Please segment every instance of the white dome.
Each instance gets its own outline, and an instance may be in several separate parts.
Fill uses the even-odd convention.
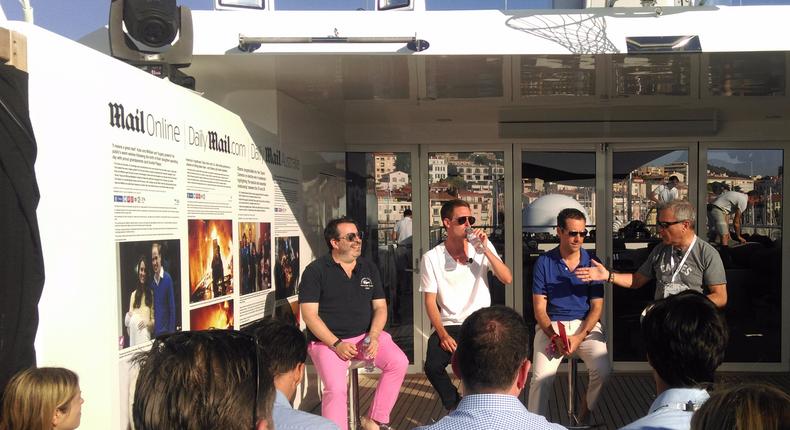
[[[527,207],[522,210],[522,224],[524,232],[537,233],[555,233],[556,219],[560,211],[567,208],[574,208],[580,210],[589,221],[589,217],[584,207],[576,200],[566,195],[558,194],[549,194],[540,197],[534,201]]]

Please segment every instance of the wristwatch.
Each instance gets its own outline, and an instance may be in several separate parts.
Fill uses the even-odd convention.
[[[342,342],[342,341],[339,337],[331,346],[330,348],[332,349],[336,349]]]

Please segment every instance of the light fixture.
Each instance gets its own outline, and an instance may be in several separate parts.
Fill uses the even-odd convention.
[[[323,43],[362,43],[379,44],[402,43],[410,50],[417,52],[423,51],[429,48],[430,44],[426,40],[417,39],[416,35],[411,37],[380,37],[376,36],[368,37],[341,37],[337,36],[315,37],[260,37],[239,35],[239,50],[246,52],[253,52],[259,48],[263,44],[300,44]]]
[[[169,79],[177,84],[194,89],[194,79],[183,74],[178,69],[189,65],[192,59],[193,37],[191,12],[189,8],[176,5],[176,0],[112,0],[110,10],[109,24],[110,52],[112,56],[144,70],[156,76]]]
[[[412,10],[413,6],[411,0],[377,0],[377,10],[383,11],[386,10],[393,10],[397,9],[402,10]]]
[[[260,10],[265,9],[265,0],[215,0],[215,9],[219,10],[226,9],[258,9]]]
[[[702,52],[699,36],[693,35],[688,35],[684,36],[649,36],[627,37],[626,42],[628,54],[666,53],[671,53],[684,52],[691,53],[695,52],[700,53]]]

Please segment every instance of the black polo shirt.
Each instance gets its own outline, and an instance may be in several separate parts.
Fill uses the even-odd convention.
[[[382,284],[378,268],[371,262],[361,257],[357,258],[355,267],[350,278],[339,264],[335,262],[330,253],[309,264],[302,275],[299,290],[299,303],[319,303],[318,315],[337,338],[350,338],[368,332],[372,317],[372,300],[385,298]],[[319,340],[307,329],[308,340]]]

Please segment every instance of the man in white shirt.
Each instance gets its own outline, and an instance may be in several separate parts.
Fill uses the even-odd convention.
[[[405,209],[403,213],[403,218],[397,222],[393,230],[391,238],[393,240],[397,240],[397,244],[401,245],[405,244],[407,239],[411,238],[412,234],[412,209]]]
[[[677,187],[679,180],[678,176],[672,175],[668,179],[666,183],[656,187],[650,197],[651,200],[657,203],[666,203],[679,198],[679,191]]]
[[[483,252],[478,253],[473,245],[468,242],[465,229],[475,223],[468,203],[459,199],[447,201],[441,208],[442,223],[447,232],[447,239],[423,255],[421,263],[421,275],[420,290],[423,294],[426,312],[435,330],[429,339],[424,370],[429,380],[438,393],[446,410],[453,410],[460,401],[460,395],[444,370],[457,346],[456,341],[461,325],[468,316],[479,309],[490,306],[491,302],[487,276],[489,269],[505,285],[512,281],[512,273],[497,254],[483,230],[475,229],[474,234],[483,244]]]
[[[710,209],[710,219],[713,221],[718,240],[724,246],[728,246],[730,238],[730,232],[728,219],[731,214],[733,217],[733,226],[735,233],[735,239],[741,243],[745,243],[746,239],[741,236],[741,221],[742,213],[755,204],[761,201],[758,191],[752,190],[745,194],[737,191],[723,191],[712,203]]]

